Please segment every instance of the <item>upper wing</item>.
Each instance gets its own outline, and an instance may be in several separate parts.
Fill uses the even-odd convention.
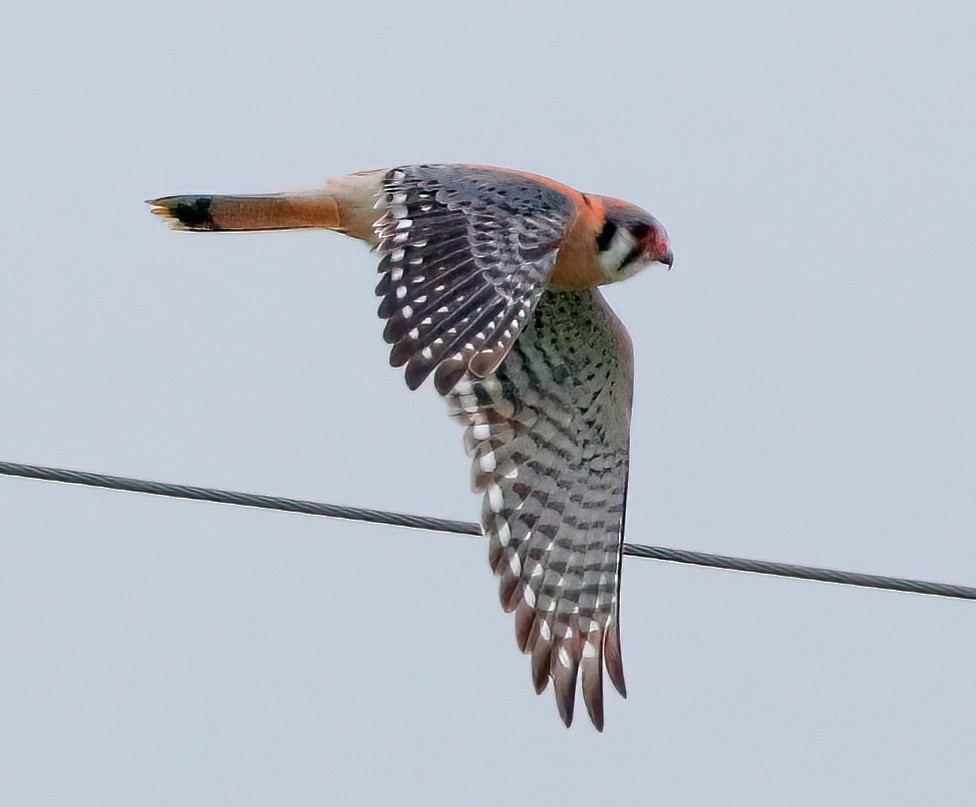
[[[603,663],[615,687],[625,696],[619,641],[618,602],[627,477],[632,386],[632,354],[629,336],[597,290],[544,292],[531,322],[495,374],[482,379],[466,375],[449,397],[452,413],[466,425],[466,448],[473,457],[473,488],[486,493],[481,521],[490,541],[490,563],[499,577],[502,607],[515,612],[517,640],[522,651],[531,654],[535,687],[540,693],[552,677],[560,715],[568,726],[572,719],[578,668],[582,670],[583,697],[595,726],[603,727],[602,674]]]
[[[386,173],[379,201],[387,210],[374,224],[380,254],[379,315],[388,321],[383,336],[392,346],[390,362],[394,366],[406,365],[405,378],[410,389],[417,388],[435,368],[435,387],[445,395],[466,372],[482,378],[495,370],[529,320],[554,264],[561,241],[574,216],[573,202],[564,194],[532,178],[495,169],[471,166],[401,166]]]

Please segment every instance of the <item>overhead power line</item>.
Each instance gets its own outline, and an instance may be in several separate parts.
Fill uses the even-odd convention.
[[[4,475],[140,493],[329,517],[334,518],[474,536],[482,536],[481,527],[474,523],[280,497],[114,476],[104,474],[0,461],[0,474]],[[624,555],[737,571],[970,600],[976,599],[976,587],[972,587],[791,564],[765,561],[664,547],[624,543]]]

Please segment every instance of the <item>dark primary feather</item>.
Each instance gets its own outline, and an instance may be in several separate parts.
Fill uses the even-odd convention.
[[[405,378],[412,389],[420,385],[433,371],[437,390],[445,395],[467,371],[482,377],[494,371],[528,322],[554,264],[562,235],[573,215],[572,203],[562,194],[532,179],[489,168],[432,165],[396,167],[385,175],[382,200],[387,209],[375,226],[379,242],[381,279],[376,290],[381,299],[378,312],[387,322],[383,336],[391,345],[391,364],[406,367]]]
[[[533,683],[540,693],[552,679],[560,715],[567,725],[572,721],[577,678],[581,672],[584,702],[595,726],[603,727],[603,665],[616,688],[625,695],[619,646],[618,593],[628,461],[631,382],[630,341],[598,291],[543,292],[530,323],[494,375],[480,379],[466,374],[449,398],[453,415],[466,425],[465,442],[473,461],[473,488],[485,493],[482,522],[489,541],[489,562],[500,579],[500,598],[505,611],[514,611],[518,648],[531,656]]]

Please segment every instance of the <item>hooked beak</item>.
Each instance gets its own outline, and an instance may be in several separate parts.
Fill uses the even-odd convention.
[[[673,264],[673,254],[670,249],[658,257],[657,261],[667,266],[670,272]]]

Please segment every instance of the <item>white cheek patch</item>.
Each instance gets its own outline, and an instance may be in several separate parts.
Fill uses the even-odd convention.
[[[598,262],[608,275],[616,276],[622,265],[637,243],[626,227],[619,227],[615,232],[607,248],[598,255]]]

